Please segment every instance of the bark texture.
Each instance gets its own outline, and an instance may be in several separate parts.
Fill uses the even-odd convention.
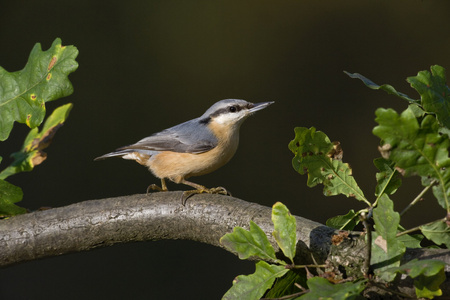
[[[218,195],[198,195],[190,198],[185,207],[180,204],[181,192],[165,192],[86,201],[67,206],[17,216],[0,222],[0,266],[51,256],[80,251],[134,241],[170,239],[183,239],[197,241],[218,246],[220,237],[229,232],[236,226],[248,228],[250,219],[256,222],[267,234],[272,243],[277,246],[271,234],[273,227],[271,220],[271,208],[229,197]],[[298,237],[302,242],[299,250],[309,252],[306,246],[322,258],[326,257],[334,230],[315,222],[297,216],[298,224]]]

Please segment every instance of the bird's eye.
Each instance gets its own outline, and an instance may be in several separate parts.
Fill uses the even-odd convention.
[[[230,106],[229,109],[230,112],[236,112],[237,110],[236,106]]]

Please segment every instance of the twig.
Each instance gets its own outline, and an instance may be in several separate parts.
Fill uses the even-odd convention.
[[[430,184],[424,188],[421,192],[400,214],[400,216],[404,216],[402,215],[407,212],[411,207],[421,200],[423,196],[437,181],[435,178],[434,180],[432,180]]]
[[[371,261],[372,241],[372,230],[370,225],[367,220],[368,220],[368,216],[365,214],[361,214],[361,220],[366,231],[367,237],[367,243],[366,254],[367,252],[366,258],[364,262],[364,266],[365,274],[366,278],[370,278],[369,277],[372,273],[370,262]],[[369,213],[370,216],[372,211],[372,210],[370,208]]]
[[[421,230],[420,227],[430,225],[440,220],[436,220],[425,224],[420,225],[416,227],[414,227],[410,229],[397,233],[396,237],[399,237],[403,235],[408,234],[412,232]],[[445,217],[443,220],[445,221]]]
[[[324,273],[325,272],[321,270],[321,267],[317,267],[316,270],[317,274],[320,275]],[[314,253],[311,253],[311,257],[313,262],[315,265],[319,265],[316,260],[313,254]],[[308,270],[307,268],[304,269]]]

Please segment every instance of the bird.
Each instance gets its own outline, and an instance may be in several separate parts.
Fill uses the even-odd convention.
[[[184,207],[188,198],[194,194],[213,193],[231,195],[224,187],[209,188],[187,180],[188,178],[207,174],[216,170],[229,162],[237,150],[239,142],[239,129],[243,122],[254,113],[265,108],[274,103],[273,101],[267,102],[253,103],[239,99],[224,99],[215,103],[201,116],[161,131],[140,140],[136,143],[119,148],[114,151],[95,158],[96,161],[112,157],[119,157],[129,160],[134,160],[138,163],[147,167],[153,175],[161,180],[161,187],[151,183],[147,190],[167,191],[166,179],[178,184],[183,184],[194,188],[195,190],[184,191],[181,197],[181,202]]]

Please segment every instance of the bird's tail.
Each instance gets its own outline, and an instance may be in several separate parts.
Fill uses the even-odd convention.
[[[125,149],[123,150],[115,151],[98,157],[93,160],[95,161],[102,160],[110,157],[114,157],[119,156],[117,157],[122,157],[135,151],[136,150],[129,149]]]

